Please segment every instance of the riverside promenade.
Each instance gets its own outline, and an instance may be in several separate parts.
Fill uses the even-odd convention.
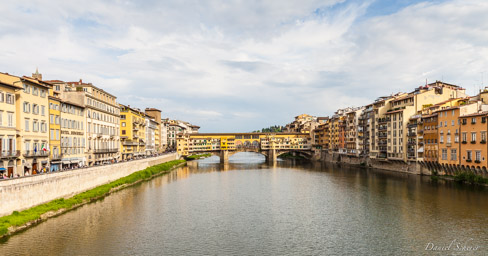
[[[121,178],[151,166],[178,159],[178,153],[170,153],[158,156],[106,165],[49,173],[4,180],[0,180],[0,217],[11,214],[14,211],[19,211],[60,198],[66,198],[76,194]]]

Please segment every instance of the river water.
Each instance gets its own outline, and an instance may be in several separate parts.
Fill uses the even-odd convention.
[[[104,199],[84,206],[0,241],[0,255],[443,255],[448,254],[471,255],[488,255],[488,188],[475,187],[448,182],[432,182],[430,178],[403,174],[318,163],[280,161],[274,167],[266,164],[263,156],[253,153],[240,153],[231,157],[229,165],[221,165],[217,156],[193,162],[168,174],[112,194]],[[474,251],[459,251],[463,246],[480,247]],[[445,251],[433,251],[434,246],[444,247]]]

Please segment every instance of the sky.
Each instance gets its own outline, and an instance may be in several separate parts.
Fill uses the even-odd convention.
[[[372,103],[377,97],[399,92],[408,92],[428,82],[439,80],[464,87],[471,96],[488,82],[488,0],[422,1],[399,0],[395,1],[295,0],[227,0],[223,1],[205,0],[124,1],[120,0],[50,1],[2,0],[0,4],[0,71],[16,75],[31,75],[37,67],[45,80],[82,81],[89,82],[117,96],[119,103],[139,108],[153,107],[162,110],[162,117],[188,121],[201,127],[200,132],[247,132],[274,125],[284,125],[303,113],[319,116],[330,116],[339,108],[360,106]]]

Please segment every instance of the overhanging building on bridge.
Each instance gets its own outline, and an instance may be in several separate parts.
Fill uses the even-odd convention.
[[[189,134],[179,133],[177,137],[177,152],[182,156],[187,156],[195,154],[209,153],[217,155],[221,158],[221,162],[226,162],[228,157],[234,153],[243,152],[257,152],[265,155],[268,161],[275,161],[277,156],[290,152],[295,152],[311,156],[312,143],[310,134],[298,133],[201,133]]]

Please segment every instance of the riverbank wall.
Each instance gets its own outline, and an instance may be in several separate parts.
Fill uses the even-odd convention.
[[[66,198],[85,191],[121,178],[151,166],[174,160],[180,159],[177,153],[173,153],[160,156],[113,164],[53,173],[30,176],[0,181],[0,216],[8,215],[15,211],[19,211],[60,198]]]
[[[367,168],[372,168],[385,170],[406,173],[421,175],[431,175],[432,171],[428,167],[421,164],[417,162],[406,162],[399,160],[392,160],[374,159],[367,157],[359,157],[336,153],[321,152],[320,161],[341,164],[345,164],[361,166]]]

